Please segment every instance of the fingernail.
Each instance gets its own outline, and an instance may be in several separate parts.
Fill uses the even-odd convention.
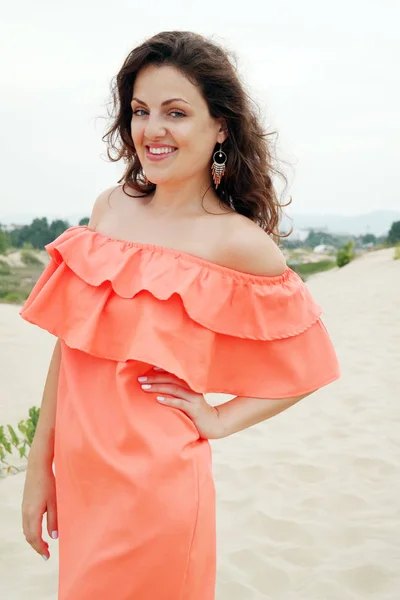
[[[160,367],[155,367],[157,366],[153,367],[153,370],[159,371],[163,371],[165,370]]]
[[[165,402],[165,398],[161,396],[158,396],[156,397],[159,402]]]
[[[144,377],[138,377],[138,381],[141,382],[147,381],[147,377],[143,376]]]
[[[51,537],[54,539],[58,539],[58,532],[59,531],[55,530],[53,532],[52,530]]]
[[[150,389],[151,387],[151,385],[149,384],[145,384],[141,386],[143,390],[144,389]]]
[[[45,555],[42,555],[43,560],[47,561],[48,559],[49,558]]]

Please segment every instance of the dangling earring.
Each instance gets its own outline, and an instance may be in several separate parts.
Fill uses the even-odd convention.
[[[222,144],[220,144],[220,149],[214,153],[212,167],[211,166],[213,180],[216,188],[217,189],[225,172],[227,159],[227,155],[222,150]]]

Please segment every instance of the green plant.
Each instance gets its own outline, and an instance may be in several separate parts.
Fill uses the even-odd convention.
[[[4,260],[2,259],[0,259],[0,275],[8,275],[11,273],[11,269],[9,264]]]
[[[394,255],[394,260],[399,260],[400,258],[400,244],[398,244],[395,246]]]
[[[9,245],[8,240],[8,235],[2,228],[0,224],[0,254],[5,254],[6,251]]]
[[[14,304],[23,304],[27,298],[29,294],[21,290],[7,291],[0,289],[0,298],[3,303]]]
[[[26,265],[42,265],[42,263],[37,257],[34,253],[28,250],[22,250],[21,253],[21,258],[22,262]]]
[[[27,451],[31,446],[35,433],[40,412],[40,409],[32,406],[29,410],[29,417],[25,420],[21,420],[18,424],[18,428],[19,436],[12,425],[0,426],[0,471],[6,471],[6,473],[17,472],[20,470],[8,461],[8,454],[11,458],[17,451],[20,459],[27,458]]]
[[[41,262],[40,265],[36,265],[10,266],[11,268],[9,273],[0,275],[0,303],[19,304],[23,304],[29,295],[40,276],[43,271],[44,266]]]
[[[289,259],[288,266],[294,271],[304,280],[305,282],[308,276],[334,268],[337,264],[332,260],[325,259],[320,261],[315,262],[303,263],[291,263]]]
[[[338,267],[342,267],[348,264],[353,260],[354,256],[354,242],[352,239],[343,246],[343,247],[338,250],[336,258],[336,262]]]
[[[387,239],[387,243],[390,245],[394,245],[400,242],[400,221],[396,221],[394,222],[393,222],[389,231]]]
[[[25,250],[33,250],[34,248],[32,243],[30,242],[24,242],[22,245],[22,249]]]

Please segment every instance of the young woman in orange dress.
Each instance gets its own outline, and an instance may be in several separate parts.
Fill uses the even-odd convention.
[[[43,558],[49,559],[49,547],[42,535],[42,518],[46,512],[48,534],[59,539],[59,600],[213,600],[216,574],[215,495],[209,439],[221,439],[276,415],[339,377],[338,361],[328,333],[321,319],[321,310],[298,275],[288,267],[278,245],[280,209],[272,179],[275,173],[269,140],[225,50],[195,33],[174,31],[158,34],[130,52],[115,79],[113,122],[105,136],[111,161],[123,159],[127,167],[118,185],[98,195],[88,226],[72,226],[46,247],[51,259],[22,309],[21,317],[51,332],[57,338],[45,386],[39,422],[29,458],[23,502],[23,525],[26,539]],[[211,406],[203,395],[210,392],[231,394],[235,397],[220,406]]]

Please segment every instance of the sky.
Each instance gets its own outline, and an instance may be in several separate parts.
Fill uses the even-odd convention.
[[[107,162],[102,136],[105,131],[110,84],[130,50],[156,32],[173,29],[190,30],[209,36],[235,52],[243,81],[261,108],[265,124],[278,132],[277,151],[281,167],[290,182],[282,201],[293,198],[289,213],[323,213],[352,215],[383,209],[400,210],[399,174],[400,106],[400,37],[398,33],[400,6],[397,1],[385,0],[370,2],[351,0],[328,3],[312,0],[257,0],[222,2],[203,0],[199,2],[172,0],[145,2],[121,0],[70,0],[66,2],[20,0],[3,6],[0,30],[0,49],[3,60],[0,70],[1,114],[2,118],[0,219],[6,215],[31,214],[35,216],[76,214],[89,215],[95,199],[102,190],[116,184],[123,171],[123,164]]]

